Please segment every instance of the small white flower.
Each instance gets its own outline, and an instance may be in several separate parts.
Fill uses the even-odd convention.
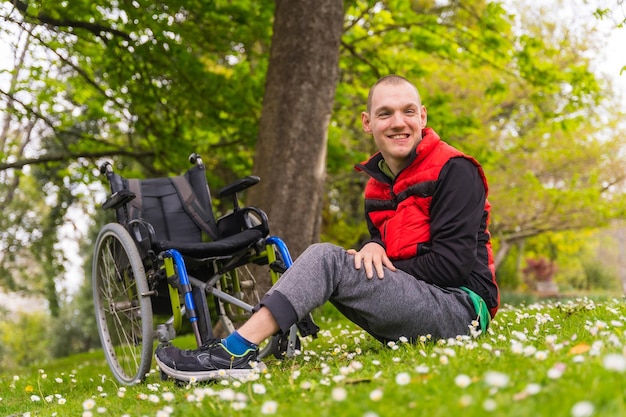
[[[589,417],[593,415],[595,410],[594,406],[591,402],[587,401],[582,401],[577,403],[572,407],[571,412],[572,417]]]
[[[419,374],[427,374],[430,370],[430,368],[426,365],[425,365],[422,364],[415,367],[415,371]]]
[[[30,398],[32,402],[37,402],[41,401],[41,398],[37,395],[31,395]]]
[[[533,383],[529,383],[526,387],[524,391],[528,394],[530,395],[534,395],[538,394],[541,390],[541,386],[539,384]]]
[[[220,399],[227,401],[232,401],[235,399],[235,395],[236,395],[235,391],[231,389],[225,389],[221,391],[220,391],[219,395]]]
[[[337,387],[332,390],[331,395],[333,400],[339,402],[346,400],[347,396],[347,392],[345,388],[341,387]]]
[[[406,385],[410,383],[411,378],[409,374],[405,372],[404,372],[397,374],[395,380],[396,384],[401,385]]]
[[[460,374],[455,377],[455,383],[458,387],[463,388],[465,388],[471,384],[471,379],[468,375],[462,374]]]
[[[275,401],[267,401],[262,405],[261,409],[261,413],[264,414],[275,414],[277,410],[279,404]]]
[[[174,400],[175,399],[175,395],[171,392],[165,392],[162,394],[162,398],[167,402],[170,402]]]
[[[459,402],[460,406],[463,407],[468,407],[473,402],[473,398],[469,395],[464,395],[460,397]]]
[[[239,411],[243,410],[246,406],[246,403],[242,401],[236,401],[231,404],[231,406],[235,411]]]
[[[255,383],[252,385],[252,389],[255,394],[257,394],[261,395],[266,393],[266,389],[264,385],[259,383]]]
[[[618,354],[607,354],[603,360],[603,364],[604,368],[608,370],[622,373],[626,371],[626,357]]]
[[[483,403],[483,409],[486,411],[493,411],[497,408],[497,404],[496,401],[490,398],[487,398]]]
[[[88,399],[84,401],[83,402],[82,404],[83,410],[90,410],[94,409],[96,404],[94,400],[92,399]]]
[[[549,369],[547,374],[548,378],[553,379],[559,379],[563,374],[565,370],[565,365],[560,363],[556,363],[551,369]]]
[[[487,384],[488,385],[495,388],[502,388],[507,386],[509,381],[509,377],[505,374],[500,372],[494,371],[488,371],[485,375],[484,379]]]
[[[537,351],[537,348],[531,345],[529,345],[524,348],[524,355],[526,356],[530,356],[534,355]]]
[[[383,390],[378,388],[370,392],[369,396],[370,400],[375,401],[379,401],[382,399],[383,395]]]

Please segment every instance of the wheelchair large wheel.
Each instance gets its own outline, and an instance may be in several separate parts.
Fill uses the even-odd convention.
[[[130,385],[143,381],[151,366],[152,360],[154,333],[151,301],[144,267],[140,255],[133,239],[122,225],[110,222],[101,229],[96,242],[93,262],[92,279],[95,312],[100,338],[107,362],[116,379],[122,384]]]

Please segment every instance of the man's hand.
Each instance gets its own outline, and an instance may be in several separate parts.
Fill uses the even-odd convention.
[[[393,271],[397,270],[391,261],[382,246],[371,241],[358,251],[354,249],[348,249],[347,253],[354,256],[354,265],[357,270],[364,266],[367,278],[372,279],[374,275],[374,271],[375,269],[378,279],[384,279],[384,271],[383,266]]]

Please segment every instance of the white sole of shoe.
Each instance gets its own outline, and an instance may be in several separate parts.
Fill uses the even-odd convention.
[[[156,363],[161,371],[170,377],[179,381],[191,382],[192,381],[196,382],[227,379],[246,379],[251,375],[261,373],[268,368],[261,362],[257,362],[256,368],[244,369],[225,369],[201,371],[183,371],[172,369],[161,362],[158,357],[155,356]]]

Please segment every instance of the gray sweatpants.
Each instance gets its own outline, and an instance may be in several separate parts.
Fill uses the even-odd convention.
[[[415,341],[421,336],[431,335],[433,340],[469,334],[469,325],[477,316],[469,296],[460,289],[439,287],[417,279],[401,270],[393,272],[385,268],[384,279],[367,279],[364,268],[354,269],[354,256],[347,254],[346,249],[327,243],[313,244],[301,255],[268,292],[258,307],[267,306],[283,331],[329,300],[344,315],[380,341],[396,341],[402,336]]]

